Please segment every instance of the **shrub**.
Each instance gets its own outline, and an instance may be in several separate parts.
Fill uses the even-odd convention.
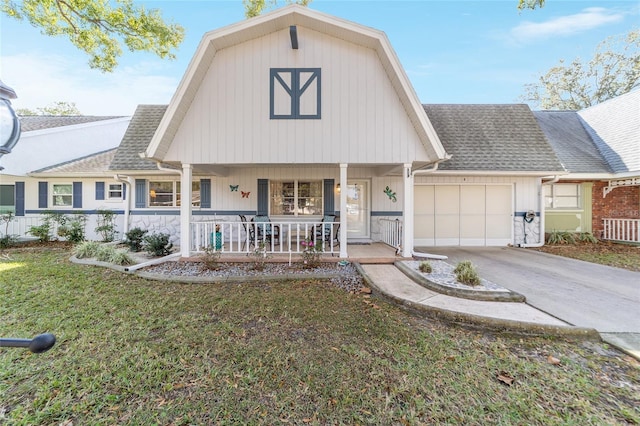
[[[139,252],[142,250],[143,240],[144,236],[146,235],[148,231],[137,227],[132,229],[125,234],[126,238],[124,243],[128,246],[131,251],[135,252]]]
[[[584,243],[589,243],[596,244],[599,242],[597,238],[594,237],[591,233],[587,232],[583,232],[578,235],[579,242],[580,241]]]
[[[8,228],[10,223],[14,217],[14,212],[8,212],[8,213],[0,215],[0,221],[5,223],[5,228],[4,235],[0,239],[0,248],[8,248],[14,246],[18,241],[18,235],[8,235]]]
[[[78,244],[74,246],[73,250],[73,254],[74,254],[76,258],[91,258],[96,257],[97,252],[101,244],[97,242],[93,241],[86,241]]]
[[[130,265],[135,263],[134,261],[128,253],[127,250],[121,249],[114,249],[111,255],[109,262],[118,265]]]
[[[169,242],[169,234],[163,233],[155,233],[148,235],[144,236],[143,241],[143,247],[145,251],[151,255],[156,256],[165,256],[171,253],[171,249],[173,246],[173,244]]]
[[[303,265],[306,268],[315,268],[319,266],[323,249],[322,242],[318,241],[314,242],[312,239],[308,238],[301,242],[301,244],[304,248],[302,253]]]
[[[87,219],[86,215],[82,214],[74,214],[74,217],[73,217],[67,221],[68,225],[66,225],[66,231],[63,235],[67,241],[74,243],[79,243],[85,241],[85,227]]]
[[[97,249],[95,255],[95,256],[98,261],[109,262],[111,261],[114,251],[115,253],[115,247],[111,246],[100,244]]]
[[[547,244],[576,244],[576,240],[574,234],[570,232],[566,231],[557,231],[555,230],[547,235]]]
[[[41,225],[35,226],[31,226],[27,232],[37,238],[41,242],[47,242],[51,241],[51,223],[45,219],[45,220]]]
[[[419,270],[423,273],[428,273],[426,274],[432,273],[432,269],[433,271],[431,264],[427,261],[422,261],[419,265]]]
[[[264,242],[260,242],[255,248],[251,255],[253,257],[254,261],[253,269],[260,271],[264,269],[266,261],[271,257],[267,253],[267,247]]]
[[[116,225],[115,221],[116,217],[116,212],[109,210],[98,210],[97,227],[95,228],[95,232],[101,235],[103,242],[109,242],[114,241],[116,233]]]
[[[480,285],[481,281],[479,276],[475,268],[470,261],[460,261],[457,265],[454,271],[457,281],[467,285],[474,286]]]
[[[201,255],[203,265],[206,270],[216,270],[220,269],[220,264],[221,250],[216,250],[214,246],[211,246],[204,248],[204,253],[205,254]]]

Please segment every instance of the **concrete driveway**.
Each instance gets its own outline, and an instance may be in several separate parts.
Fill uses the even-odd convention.
[[[575,326],[594,328],[600,332],[604,340],[625,350],[630,349],[618,344],[614,340],[622,338],[640,355],[640,273],[547,254],[528,249],[499,247],[474,247],[470,248],[450,247],[428,247],[419,251],[449,256],[448,262],[455,265],[458,261],[469,260],[476,266],[480,276],[524,295],[529,304]]]

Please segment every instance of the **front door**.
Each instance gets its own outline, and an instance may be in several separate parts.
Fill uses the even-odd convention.
[[[347,239],[366,239],[370,238],[370,208],[369,185],[369,181],[365,180],[348,180],[346,213],[347,211]]]

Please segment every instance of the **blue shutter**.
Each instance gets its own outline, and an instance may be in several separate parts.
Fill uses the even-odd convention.
[[[38,208],[45,208],[45,210],[48,206],[48,182],[38,182]]]
[[[25,182],[15,182],[15,216],[25,216]]]
[[[96,182],[95,185],[95,199],[98,200],[105,200],[105,182]]]
[[[269,202],[268,193],[268,179],[257,179],[257,210],[256,215],[263,216],[268,215],[268,206]]]
[[[146,180],[142,179],[135,179],[135,208],[145,208],[147,199],[146,194]]]
[[[82,182],[73,182],[73,199],[72,204],[73,204],[72,208],[82,208]]]
[[[200,190],[201,204],[201,208],[211,208],[211,179],[200,179]]]
[[[126,191],[127,185],[124,183],[122,183],[122,196],[123,200],[126,200]]]
[[[331,215],[335,214],[335,207],[334,184],[334,179],[324,179],[324,198],[323,203],[324,215]]]

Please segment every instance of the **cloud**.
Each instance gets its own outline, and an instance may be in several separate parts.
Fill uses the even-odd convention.
[[[18,98],[12,102],[15,108],[23,108],[34,109],[46,106],[58,101],[74,102],[83,115],[132,115],[138,104],[168,104],[179,82],[177,78],[162,75],[157,71],[162,71],[162,65],[154,62],[142,62],[132,66],[122,66],[113,73],[106,74],[88,68],[82,60],[54,54],[23,53],[11,56],[2,56],[2,80],[16,91]]]
[[[594,29],[601,26],[618,22],[624,18],[624,14],[620,12],[615,12],[599,7],[583,9],[580,13],[554,18],[547,21],[538,23],[527,21],[511,29],[510,34],[512,42],[523,43],[561,36],[570,36]]]

